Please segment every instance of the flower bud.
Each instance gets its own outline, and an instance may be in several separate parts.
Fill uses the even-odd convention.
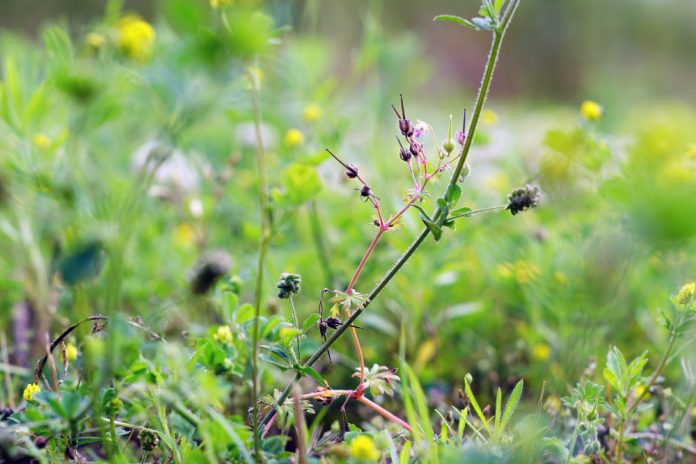
[[[410,152],[414,157],[418,157],[420,153],[422,150],[422,146],[419,142],[415,141],[414,141],[410,144],[409,148]]]
[[[301,279],[300,275],[296,274],[286,273],[282,273],[276,286],[279,290],[278,295],[277,293],[278,298],[285,299],[289,298],[292,294],[299,293],[301,289]]]
[[[469,163],[465,162],[459,177],[459,182],[464,182],[471,172],[471,167]]]
[[[371,195],[371,189],[368,187],[370,186],[365,185],[360,189],[360,193],[362,197],[367,198]]]
[[[539,188],[535,186],[528,185],[516,189],[508,196],[509,202],[506,208],[514,215],[520,212],[537,206],[540,200],[540,195]]]
[[[686,284],[682,286],[677,295],[677,300],[679,304],[685,305],[690,303],[696,299],[696,282],[692,282]]]
[[[399,142],[400,148],[399,155],[402,160],[406,162],[408,162],[411,157],[411,154],[409,150],[405,148],[398,137],[396,137],[398,144]]]
[[[452,137],[452,115],[450,115],[449,118],[449,122],[448,133],[447,137],[442,143],[442,147],[449,156],[454,149],[455,143],[453,138]]]
[[[345,173],[345,174],[348,178],[353,179],[357,177],[358,175],[358,168],[353,164],[351,163],[347,165],[347,169]]]
[[[464,145],[466,140],[466,136],[464,132],[460,130],[455,133],[455,139],[458,144],[463,146]]]

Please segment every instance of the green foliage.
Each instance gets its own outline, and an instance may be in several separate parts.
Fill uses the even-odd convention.
[[[1,359],[0,460],[54,462],[73,456],[74,461],[209,463],[255,461],[250,417],[256,407],[274,420],[264,428],[259,453],[268,462],[297,461],[297,429],[307,428],[303,447],[309,462],[361,462],[351,444],[360,436],[364,453],[397,462],[564,462],[640,460],[650,451],[680,459],[691,444],[686,423],[695,403],[688,341],[696,314],[695,279],[696,115],[692,108],[660,102],[618,113],[609,100],[606,119],[589,120],[560,104],[492,101],[498,116],[484,110],[464,172],[451,183],[441,181],[461,158],[461,141],[438,148],[439,127],[415,119],[422,115],[435,123],[470,103],[459,92],[475,95],[476,87],[451,89],[437,69],[444,96],[428,92],[429,48],[419,31],[390,34],[380,21],[379,2],[357,9],[364,35],[358,43],[338,46],[313,25],[311,3],[291,9],[253,1],[161,1],[151,25],[155,34],[151,52],[137,59],[123,50],[121,23],[129,14],[114,0],[101,19],[79,25],[48,24],[33,42],[3,33],[0,42],[0,347]],[[418,139],[443,165],[423,192],[407,188],[415,175],[397,154],[389,105],[397,100],[403,91],[409,120],[433,132]],[[446,14],[435,18],[499,36],[518,1],[485,0],[472,20]],[[502,213],[510,191],[536,198],[533,188],[514,189],[527,178],[539,183],[544,196],[539,208],[518,218]],[[355,331],[366,367],[360,393],[355,384],[362,372],[348,332],[311,366],[304,364],[336,330]],[[375,196],[361,199],[355,179],[347,179],[323,148],[328,147],[356,165]],[[414,239],[420,247],[371,302],[372,289]],[[259,208],[260,180],[256,155],[263,149],[269,205]],[[386,232],[360,272],[353,275],[376,231]],[[252,364],[259,365],[260,403],[251,404]],[[331,308],[320,316],[316,307],[321,289],[331,294]],[[47,334],[53,346],[35,380],[32,368],[46,353]],[[404,193],[415,202],[391,225],[389,215],[405,206]],[[297,391],[277,389],[296,376],[303,376]],[[260,114],[256,116],[249,89],[258,86]],[[211,253],[223,258],[224,266],[202,266]],[[252,340],[256,321],[261,341],[257,357]],[[41,391],[23,398],[24,387],[35,382]],[[75,324],[96,313],[109,319]],[[269,245],[259,265],[258,243]],[[345,290],[352,277],[362,292]],[[386,366],[400,358],[399,374]],[[193,291],[204,276],[205,291]],[[263,277],[258,295],[252,282]],[[292,129],[293,144],[283,141]],[[345,315],[361,315],[350,324]]]

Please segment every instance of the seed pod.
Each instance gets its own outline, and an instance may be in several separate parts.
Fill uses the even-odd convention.
[[[366,198],[370,197],[371,193],[371,189],[366,185],[365,185],[360,189],[360,193],[362,197]]]
[[[418,157],[422,150],[422,146],[419,142],[415,141],[413,141],[410,145],[409,149],[411,153],[414,157]]]
[[[358,168],[353,164],[351,163],[347,165],[347,169],[345,173],[345,174],[348,178],[353,179],[357,177],[358,175]]]
[[[400,147],[399,154],[400,157],[402,161],[408,162],[412,155],[409,149],[405,148],[398,137],[396,137],[397,141],[398,142]]]

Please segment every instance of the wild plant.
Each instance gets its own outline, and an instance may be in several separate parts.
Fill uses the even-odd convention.
[[[339,397],[345,397],[342,410],[350,399],[358,401],[409,431],[414,431],[412,426],[366,397],[365,392],[369,389],[375,394],[393,394],[393,383],[399,380],[394,369],[377,364],[367,369],[355,322],[430,235],[437,241],[441,240],[445,228],[455,229],[457,220],[485,212],[507,209],[514,215],[538,204],[540,195],[537,187],[527,186],[514,190],[510,195],[506,204],[476,210],[466,207],[457,207],[463,192],[460,186],[469,174],[468,158],[476,130],[489,90],[503,39],[518,5],[519,0],[484,0],[479,12],[480,16],[471,20],[449,15],[437,16],[436,20],[453,22],[481,31],[490,31],[493,37],[490,51],[469,125],[464,111],[461,130],[454,132],[451,115],[446,138],[439,144],[431,125],[413,119],[402,98],[398,105],[392,105],[399,132],[397,136],[398,148],[396,152],[411,181],[411,185],[406,191],[402,207],[392,214],[384,211],[377,188],[368,179],[367,170],[346,159],[330,149],[326,150],[342,168],[346,177],[355,183],[358,196],[374,209],[375,215],[373,222],[376,232],[351,277],[345,290],[324,288],[320,293],[317,322],[320,334],[325,341],[306,361],[301,362],[299,338],[305,335],[307,327],[299,327],[292,304],[292,294],[300,289],[284,274],[278,284],[280,298],[288,298],[293,309],[295,347],[290,346],[286,349],[275,347],[270,350],[283,362],[282,368],[296,370],[294,379],[282,391],[275,394],[263,419],[259,421],[252,412],[255,435],[260,432],[259,427],[267,431],[276,419],[285,419],[294,401],[288,398],[297,382],[305,375],[310,375],[320,383],[318,390],[299,396],[301,400],[318,399],[330,402]],[[412,209],[416,210],[425,227],[369,293],[363,293],[356,289],[361,274],[384,234],[397,229],[401,218]],[[350,332],[359,365],[354,376],[359,380],[353,389],[332,389],[312,367],[346,331]],[[437,209],[429,215],[421,204],[430,196],[427,189],[434,179],[446,172],[450,174],[446,189],[436,201]],[[495,436],[499,436],[500,431],[497,423],[502,416],[497,414]],[[324,308],[325,296],[332,305],[327,312]],[[521,392],[521,388],[516,389],[517,401]],[[262,194],[262,211],[266,209]],[[431,147],[425,137],[431,137]],[[262,243],[261,260],[265,251]],[[260,160],[264,156],[259,149]]]

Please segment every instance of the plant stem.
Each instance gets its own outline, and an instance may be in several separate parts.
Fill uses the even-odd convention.
[[[577,438],[579,421],[576,418],[576,421],[575,425],[569,446],[568,453],[565,464],[570,464],[570,462],[573,456]]]
[[[289,297],[289,301],[291,309],[294,322],[296,329],[300,330],[299,320],[297,314],[295,306],[291,294]],[[295,336],[297,347],[297,360],[298,364],[301,363],[301,356],[300,339],[300,335]]]
[[[253,111],[256,145],[256,157],[259,180],[259,205],[261,216],[261,236],[260,240],[254,301],[254,320],[252,338],[252,386],[251,399],[254,452],[254,458],[257,463],[261,462],[258,408],[257,402],[259,389],[258,365],[259,323],[262,299],[263,283],[263,268],[270,238],[270,224],[268,212],[268,205],[265,156],[261,131],[261,116],[258,83],[255,73],[249,71],[250,89]]]
[[[619,435],[616,447],[616,462],[619,464],[623,463],[622,450],[623,440],[626,424],[629,419],[630,415],[633,411],[640,403],[643,397],[650,392],[650,390],[655,384],[667,363],[676,341],[677,335],[675,330],[671,330],[668,345],[665,352],[642,394],[634,399],[633,401],[629,401],[625,412],[622,416],[619,426]]]
[[[500,51],[500,47],[511,19],[519,3],[519,0],[513,0],[506,13],[505,18],[499,30],[494,33],[493,39],[486,66],[477,97],[474,114],[471,120],[462,154],[450,180],[450,184],[457,183],[472,144],[482,109],[490,89],[493,73]],[[414,240],[371,291],[365,306],[354,311],[351,315],[315,352],[303,366],[313,366],[343,334],[387,285],[420,246],[429,234],[430,230],[426,227]],[[276,407],[285,401],[295,383],[303,377],[302,373],[298,371],[293,379],[285,388],[277,400]],[[263,419],[262,424],[267,424],[275,413],[272,409]]]
[[[384,232],[384,226],[380,224],[380,228],[375,236],[369,246],[355,271],[346,291],[346,295],[350,295],[356,282],[366,263]],[[362,384],[364,383],[365,373],[365,368],[364,359],[357,331],[351,324],[350,329],[358,358],[360,367],[360,381],[357,389],[362,393]],[[346,309],[346,317],[350,318],[351,314],[349,309]]]
[[[371,400],[364,396],[361,396],[356,399],[361,403],[364,404],[380,414],[391,421],[401,426],[408,431],[412,433],[412,429],[410,425],[390,412]]]

